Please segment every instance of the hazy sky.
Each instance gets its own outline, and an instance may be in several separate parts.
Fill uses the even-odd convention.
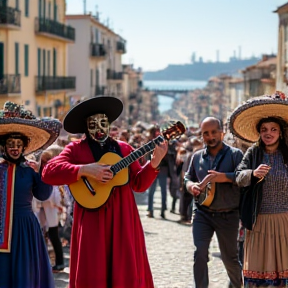
[[[142,67],[144,71],[151,71],[165,68],[168,64],[180,64],[189,63],[193,52],[196,52],[196,59],[202,56],[204,61],[215,61],[218,49],[220,61],[227,61],[235,54],[238,58],[241,49],[241,57],[246,58],[253,55],[258,56],[264,53],[277,53],[278,25],[278,14],[273,12],[280,6],[288,2],[281,0],[86,0],[86,11],[95,14],[97,5],[100,15],[100,21],[105,24],[109,17],[109,27],[122,36],[127,42],[127,52],[123,57],[123,63],[133,63],[135,68]],[[67,0],[67,14],[84,14],[84,0]]]

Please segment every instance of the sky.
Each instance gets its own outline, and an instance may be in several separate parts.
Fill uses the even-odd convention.
[[[170,64],[184,64],[191,63],[191,57],[194,52],[197,60],[201,56],[204,61],[216,61],[218,55],[220,61],[228,61],[232,56],[247,58],[264,54],[277,53],[278,25],[279,18],[277,13],[273,13],[277,8],[288,2],[281,0],[86,0],[86,13],[99,11],[100,21],[105,24],[109,23],[109,27],[127,41],[127,52],[122,59],[123,64],[133,64],[135,68],[142,68],[144,72],[163,69]],[[66,14],[84,14],[84,0],[66,0],[67,6]]]

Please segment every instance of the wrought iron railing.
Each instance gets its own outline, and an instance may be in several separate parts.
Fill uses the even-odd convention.
[[[4,75],[0,76],[0,94],[16,93],[15,94],[21,93],[21,77],[18,73],[18,75]]]
[[[38,33],[47,33],[61,37],[70,40],[75,41],[75,28],[68,26],[56,21],[48,19],[42,18],[36,18],[35,21],[35,31]]]
[[[113,70],[107,69],[107,79],[110,80],[122,80],[123,78],[123,73],[121,72],[117,72]]]
[[[102,44],[90,43],[90,56],[95,57],[104,57],[106,55],[106,51],[104,45]]]
[[[62,77],[44,76],[36,76],[35,87],[35,91],[38,92],[49,90],[66,90],[75,89],[76,87],[76,77]]]
[[[6,6],[1,6],[0,4],[0,25],[3,24],[19,26],[20,28],[21,24],[21,11],[15,8],[10,7]]]

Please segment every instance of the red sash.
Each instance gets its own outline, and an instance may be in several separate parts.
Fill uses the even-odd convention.
[[[14,192],[14,185],[16,165],[9,165],[5,162],[0,164],[0,252],[4,252],[9,253],[11,248],[12,229],[13,217]]]

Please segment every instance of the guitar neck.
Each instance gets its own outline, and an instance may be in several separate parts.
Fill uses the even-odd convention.
[[[164,139],[159,135],[158,137],[147,143],[143,146],[134,151],[130,154],[117,163],[111,166],[110,170],[112,171],[114,175],[115,175],[123,169],[127,167],[134,162],[153,150],[154,150],[155,146],[164,141]]]

